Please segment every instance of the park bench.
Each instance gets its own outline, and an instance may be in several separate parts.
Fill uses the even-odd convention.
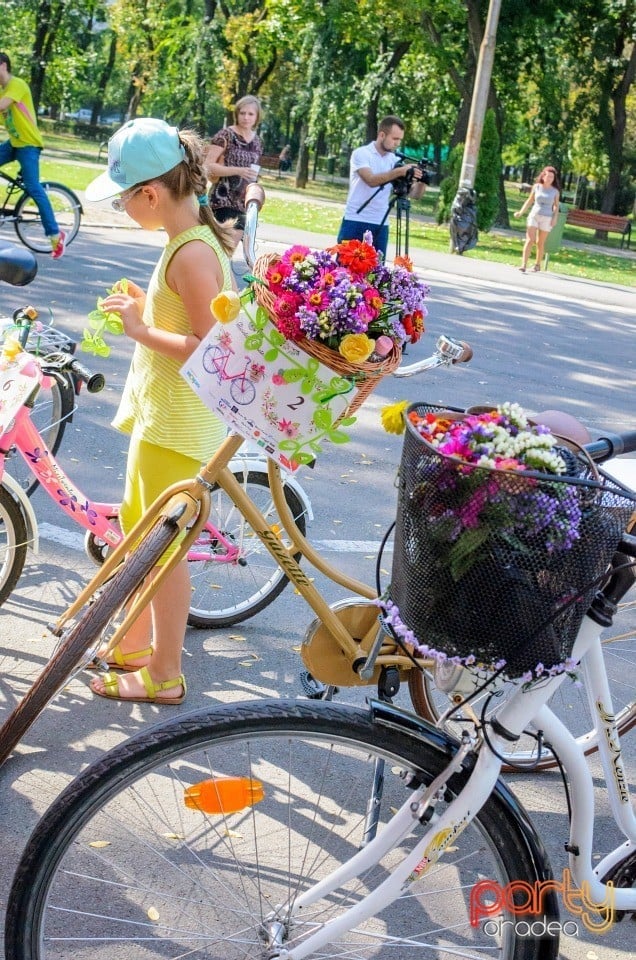
[[[567,214],[566,224],[574,226],[588,228],[596,231],[613,232],[621,235],[621,250],[625,244],[627,249],[630,249],[631,233],[631,222],[629,218],[586,210],[570,209]]]
[[[261,168],[269,170],[278,170],[279,162],[279,155],[261,155],[259,162]]]

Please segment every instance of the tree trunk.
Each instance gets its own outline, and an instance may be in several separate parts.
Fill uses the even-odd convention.
[[[91,119],[91,125],[96,125],[103,108],[105,93],[107,86],[113,71],[116,60],[117,44],[117,35],[113,31],[111,34],[107,61],[103,69],[96,88],[97,92],[93,105]]]
[[[35,20],[35,35],[32,50],[30,80],[30,87],[36,113],[41,102],[46,72],[46,66],[49,61],[56,34],[61,22],[64,10],[60,4],[54,0],[39,0],[36,11]]]
[[[306,139],[308,130],[305,122],[301,128],[299,150],[296,171],[295,187],[304,189],[307,185],[309,177],[309,150]]]
[[[630,89],[636,78],[636,43],[631,48],[631,55],[624,73],[620,81],[613,89],[606,92],[599,105],[599,115],[609,162],[608,178],[601,202],[601,212],[613,214],[616,208],[616,203],[620,188],[624,162],[624,144],[627,120],[626,104]],[[613,108],[613,118],[610,113],[610,102]]]

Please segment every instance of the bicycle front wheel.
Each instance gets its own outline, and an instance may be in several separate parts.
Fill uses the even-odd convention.
[[[4,602],[14,589],[22,572],[26,558],[27,550],[27,535],[25,521],[20,507],[9,491],[5,487],[0,485],[0,605]]]
[[[256,535],[233,502],[222,489],[216,488],[211,495],[210,525],[204,527],[188,555],[192,594],[188,622],[192,627],[213,628],[230,626],[242,622],[267,607],[285,589],[288,579],[280,566]],[[270,529],[286,543],[285,534],[270,492],[267,471],[235,475],[266,520]],[[306,525],[305,508],[294,490],[285,485],[284,489],[286,501],[300,531],[304,536]],[[226,562],[227,546],[216,536],[217,532],[238,551],[237,561]]]
[[[167,518],[155,526],[106,584],[93,603],[88,606],[74,625],[63,636],[54,654],[18,705],[0,728],[0,764],[4,761],[38,717],[42,711],[75,672],[91,660],[98,645],[107,642],[125,608],[179,531],[178,526]]]
[[[73,241],[79,229],[82,210],[80,200],[73,191],[61,184],[43,181],[42,186],[46,192],[59,227],[66,235],[65,242],[67,246]],[[51,253],[50,239],[45,235],[38,206],[28,193],[24,193],[15,208],[16,219],[14,224],[19,240],[36,253]]]
[[[43,442],[43,449],[34,451],[34,456],[40,456],[47,450],[52,454],[56,454],[61,444],[67,422],[73,414],[75,407],[75,398],[74,389],[69,377],[61,371],[54,376],[50,387],[41,387],[30,415],[32,421],[36,427]],[[21,486],[29,497],[39,485],[39,481],[19,452],[13,447],[6,458],[6,467],[11,475]]]
[[[427,783],[443,770],[449,758],[421,737],[374,722],[364,710],[332,703],[275,700],[225,705],[178,718],[121,745],[86,771],[64,791],[37,827],[17,869],[7,908],[5,947],[7,960],[111,960],[114,941],[129,960],[189,956],[260,960],[303,949],[305,941],[366,896],[401,862],[428,829],[434,843],[435,827],[414,820],[409,832],[355,878],[341,878],[340,885],[298,909],[297,900],[351,859],[363,844],[372,785],[379,763],[385,771],[377,831],[387,829],[395,810],[412,797],[409,774]],[[396,887],[396,900],[375,917],[357,923],[308,956],[364,960],[389,956],[394,960],[457,958],[509,960],[536,960],[556,955],[540,938],[515,936],[513,918],[503,910],[487,924],[470,925],[470,889],[485,877],[494,884],[535,884],[537,877],[518,826],[506,818],[506,807],[494,794],[474,821],[449,845],[435,866],[401,891]],[[439,811],[464,784],[464,776],[452,779]]]

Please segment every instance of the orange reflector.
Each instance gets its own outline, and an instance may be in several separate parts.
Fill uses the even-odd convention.
[[[227,814],[240,811],[257,803],[264,799],[264,793],[262,783],[253,779],[241,777],[220,777],[202,781],[186,789],[184,795],[184,802],[187,807],[204,812],[216,814]]]

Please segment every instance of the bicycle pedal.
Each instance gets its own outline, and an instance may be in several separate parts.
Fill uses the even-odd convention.
[[[325,699],[330,690],[334,693],[338,692],[337,688],[330,687],[315,678],[307,670],[300,673],[300,680],[305,696],[309,699],[316,699],[314,700]]]

